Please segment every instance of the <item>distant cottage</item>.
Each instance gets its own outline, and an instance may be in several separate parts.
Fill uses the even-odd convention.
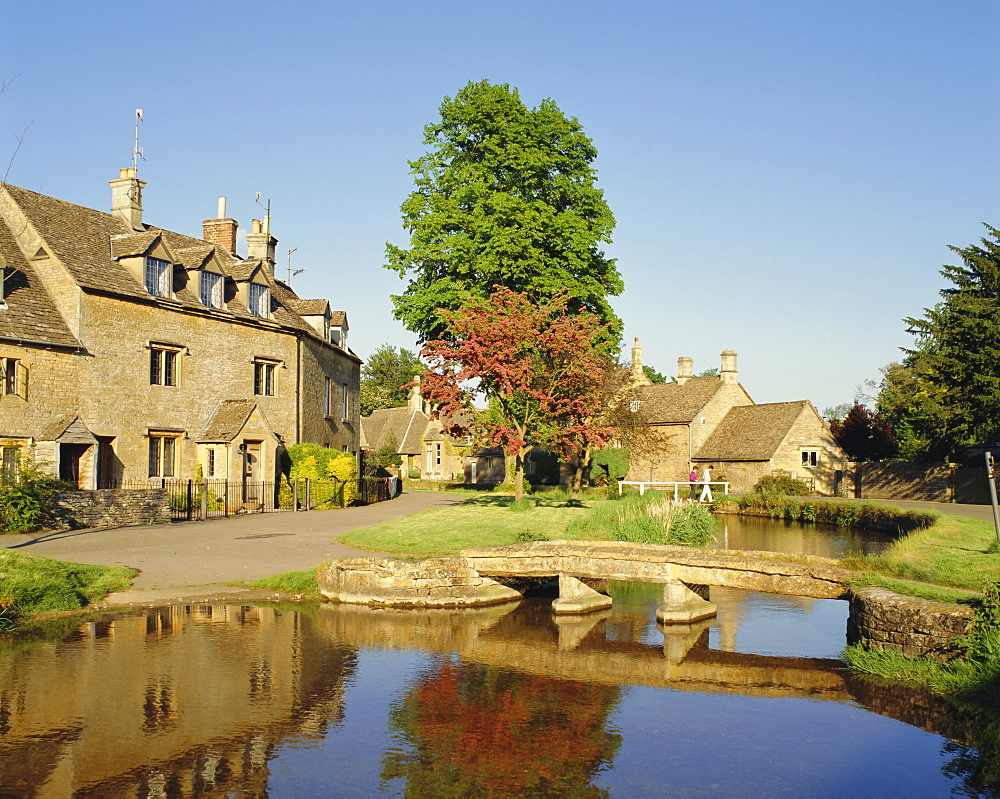
[[[267,218],[253,221],[246,259],[236,255],[237,220],[226,217],[224,198],[216,218],[203,222],[203,240],[145,224],[142,204],[144,185],[132,168],[113,180],[111,214],[89,209],[7,184],[0,184],[0,452],[3,474],[10,477],[25,456],[48,464],[56,474],[86,489],[129,481],[195,477],[198,471],[207,478],[272,480],[279,473],[284,447],[309,441],[355,454],[361,449],[358,398],[361,360],[347,347],[348,323],[344,311],[332,311],[327,300],[301,299],[275,275],[275,246]]]
[[[756,405],[737,379],[737,353],[731,350],[722,351],[719,375],[694,377],[692,358],[679,357],[676,382],[655,385],[642,370],[642,350],[637,338],[632,351],[630,406],[650,429],[652,440],[645,453],[632,459],[629,480],[686,481],[690,470],[712,466],[715,478],[729,480],[734,491],[749,491],[762,476],[780,471],[807,482],[818,495],[833,495],[842,487],[848,459],[809,400]]]

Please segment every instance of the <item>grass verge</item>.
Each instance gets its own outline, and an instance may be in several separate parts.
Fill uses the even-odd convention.
[[[0,630],[11,629],[29,616],[49,612],[79,610],[113,592],[127,589],[136,572],[129,568],[98,566],[64,562],[35,555],[17,553],[0,549]]]
[[[317,583],[317,573],[323,563],[311,570],[287,572],[250,582],[236,581],[230,584],[244,587],[283,592],[298,595],[305,599],[322,599]]]
[[[457,506],[422,511],[401,519],[351,531],[338,537],[339,542],[359,549],[417,558],[453,555],[466,548],[475,547],[507,546],[519,541],[543,538],[593,538],[591,534],[569,531],[570,523],[587,515],[592,502],[574,504],[562,496],[534,496],[526,499],[516,508],[512,508],[513,497],[481,494],[470,497]]]

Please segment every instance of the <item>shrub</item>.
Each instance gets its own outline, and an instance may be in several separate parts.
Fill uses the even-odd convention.
[[[407,477],[412,480],[419,480],[421,477],[421,470],[414,468],[410,468],[407,473]]]
[[[305,479],[311,479],[310,499],[318,507],[345,507],[353,502],[356,492],[357,467],[354,455],[323,447],[314,443],[301,443],[288,448],[287,452],[289,465],[286,482],[282,487],[280,497],[282,504],[291,500],[291,481],[299,479],[298,495],[299,501],[305,500]]]
[[[881,530],[894,533],[903,534],[930,527],[937,521],[938,515],[932,511],[904,510],[887,505],[830,500],[819,501],[801,500],[773,493],[765,492],[746,495],[737,500],[741,514],[828,524],[840,527],[852,527]]]
[[[42,471],[42,464],[30,464],[23,458],[18,469],[17,478],[12,482],[0,482],[0,534],[8,534],[26,532],[38,529],[54,521],[51,508],[51,497],[56,491],[74,489],[74,486]]]
[[[811,493],[805,482],[793,478],[787,473],[778,473],[762,476],[754,487],[753,493],[772,493],[791,496],[807,496]]]
[[[705,546],[714,540],[717,529],[716,521],[707,508],[684,502],[676,502],[662,494],[651,492],[647,495],[623,497],[620,502],[596,507],[593,513],[593,527],[597,529],[606,528],[614,540],[642,543]]]
[[[681,505],[672,522],[667,539],[667,543],[704,547],[714,542],[718,528],[718,523],[709,510],[700,504],[686,503]]]
[[[596,451],[591,455],[590,470],[590,481],[596,485],[613,484],[627,475],[630,467],[628,452],[623,448],[611,448]]]

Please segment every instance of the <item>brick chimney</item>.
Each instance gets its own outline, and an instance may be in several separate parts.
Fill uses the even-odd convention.
[[[236,220],[226,217],[226,197],[218,197],[218,218],[203,221],[203,239],[210,243],[222,246],[232,254],[236,255],[236,245],[238,224]]]
[[[721,365],[720,376],[723,383],[737,383],[737,352],[730,350],[726,350],[721,353]]]
[[[677,383],[682,386],[693,376],[693,362],[692,358],[686,356],[678,357],[677,366]]]
[[[248,259],[259,259],[265,262],[271,275],[274,276],[275,255],[277,240],[270,233],[270,219],[266,215],[262,220],[252,220],[252,230],[247,236],[248,250],[247,255]]]
[[[112,200],[111,213],[120,219],[134,231],[141,231],[145,229],[142,220],[142,192],[147,182],[137,179],[135,167],[121,169],[119,178],[109,181],[112,189]]]

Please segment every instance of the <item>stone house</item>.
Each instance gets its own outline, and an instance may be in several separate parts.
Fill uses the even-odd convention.
[[[195,478],[199,464],[204,478],[275,479],[284,446],[310,441],[356,454],[360,448],[358,397],[361,360],[347,348],[347,314],[332,311],[327,300],[301,299],[274,274],[276,240],[269,232],[269,219],[253,222],[244,259],[236,254],[237,221],[226,217],[224,199],[220,199],[218,218],[204,221],[202,240],[143,222],[143,181],[127,168],[112,183],[112,213],[89,209],[7,184],[0,185],[0,447],[5,472],[14,471],[18,459],[31,454],[60,476],[86,488],[152,479]]]
[[[807,482],[818,495],[833,495],[839,488],[849,461],[809,400],[757,405],[738,381],[737,353],[731,350],[722,351],[719,374],[694,378],[692,358],[679,357],[676,382],[654,385],[642,371],[642,352],[637,338],[632,353],[628,399],[630,410],[638,415],[645,437],[644,445],[633,454],[628,480],[666,482],[687,480],[691,468],[713,467],[715,479],[727,479],[735,492],[749,491],[762,475],[781,470]]]

